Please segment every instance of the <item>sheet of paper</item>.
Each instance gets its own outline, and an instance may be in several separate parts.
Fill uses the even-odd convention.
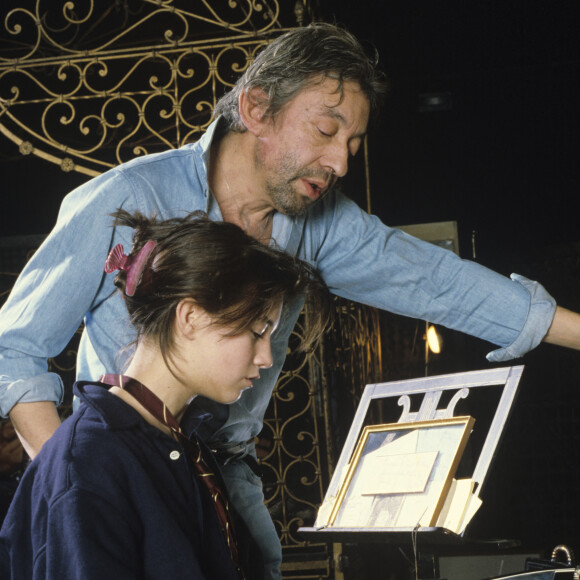
[[[443,508],[436,525],[457,533],[464,517],[469,503],[472,496],[475,483],[472,479],[463,479],[457,480],[453,479],[452,483]]]
[[[367,454],[367,456],[374,455],[378,456],[403,454],[416,452],[418,443],[419,434],[418,430],[414,429],[408,433],[393,440],[391,434],[387,434],[384,441],[379,448],[372,452]]]
[[[434,452],[414,453],[395,455],[379,455],[375,452],[366,456],[359,476],[362,482],[360,493],[364,495],[394,494],[403,493],[421,493],[425,490],[435,463],[438,453]]]
[[[472,495],[468,504],[462,521],[459,528],[458,533],[462,534],[471,520],[482,504],[482,500],[478,496]]]
[[[334,527],[367,527],[372,516],[373,510],[374,496],[363,496],[359,494],[353,494],[342,505],[333,524]]]

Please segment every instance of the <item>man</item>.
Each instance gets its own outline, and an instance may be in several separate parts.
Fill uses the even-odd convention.
[[[217,119],[198,143],[124,164],[88,182],[65,198],[56,227],[21,275],[0,316],[0,412],[10,416],[28,452],[34,456],[59,423],[55,407],[62,395],[61,379],[46,372],[46,359],[61,351],[84,318],[85,329],[79,350],[77,374],[80,379],[93,379],[124,360],[118,354],[130,335],[121,297],[115,293],[111,278],[104,278],[103,265],[110,248],[119,242],[128,247],[131,233],[125,228],[111,228],[109,214],[119,207],[167,217],[202,209],[213,219],[232,221],[264,243],[273,243],[317,266],[332,291],[343,297],[461,330],[501,346],[488,357],[496,362],[520,356],[543,340],[580,349],[580,316],[560,308],[540,285],[516,276],[512,281],[441,249],[384,226],[377,218],[366,214],[333,187],[347,172],[349,156],[357,153],[384,90],[383,82],[353,36],[333,26],[320,24],[290,32],[276,40],[257,57],[234,88],[216,106]],[[205,437],[224,464],[223,469],[232,502],[245,519],[264,555],[267,578],[280,578],[281,549],[263,500],[260,478],[252,471],[253,439],[259,432],[272,389],[284,360],[288,340],[302,304],[286,304],[284,317],[272,344],[274,364],[234,406],[206,405],[215,417]]]

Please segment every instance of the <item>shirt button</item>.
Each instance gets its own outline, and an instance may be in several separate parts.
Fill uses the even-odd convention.
[[[175,450],[174,450],[170,452],[169,456],[171,460],[175,460],[174,461],[179,459],[181,454],[180,453],[179,451]]]

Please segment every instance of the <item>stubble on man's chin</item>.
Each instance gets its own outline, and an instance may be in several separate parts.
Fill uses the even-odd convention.
[[[267,192],[276,210],[280,213],[289,217],[297,217],[305,215],[309,210],[319,204],[336,189],[337,184],[335,183],[323,195],[314,201],[299,194],[290,187],[282,189],[278,188],[267,188]]]
[[[289,184],[283,188],[279,187],[267,187],[267,193],[273,206],[278,212],[290,217],[297,217],[305,214],[311,205],[296,192],[295,192]]]
[[[298,192],[295,187],[300,179],[316,176],[326,179],[326,175],[308,168],[300,168],[297,160],[293,156],[289,155],[275,164],[276,173],[279,179],[267,182],[265,186],[266,193],[276,211],[290,217],[297,217],[306,214],[310,209],[333,191],[340,179],[336,179],[329,189],[323,195],[314,201]],[[258,143],[254,152],[254,160],[257,167],[266,167],[264,160],[265,156],[259,143]]]

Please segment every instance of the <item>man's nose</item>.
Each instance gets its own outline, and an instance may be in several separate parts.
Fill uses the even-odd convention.
[[[349,150],[347,145],[339,142],[331,144],[325,154],[324,164],[332,173],[338,177],[343,177],[347,174],[348,168]]]

